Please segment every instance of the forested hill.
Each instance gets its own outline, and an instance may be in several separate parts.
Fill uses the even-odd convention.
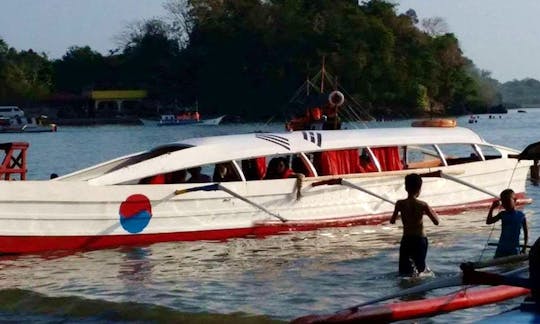
[[[499,88],[503,98],[504,102],[514,104],[520,107],[540,107],[540,81],[535,79],[527,78],[529,79],[518,80],[514,80],[501,84]]]
[[[487,71],[479,71],[470,60],[463,56],[458,39],[442,27],[437,19],[419,22],[413,9],[404,14],[397,13],[395,4],[379,0],[364,1],[350,0],[171,0],[165,5],[170,15],[162,19],[153,19],[128,26],[128,31],[119,37],[122,45],[105,56],[86,46],[70,48],[61,59],[49,60],[45,54],[36,53],[31,50],[16,51],[0,39],[0,103],[44,99],[52,93],[79,93],[89,89],[118,89],[143,88],[149,91],[152,98],[161,103],[174,102],[187,106],[197,103],[205,113],[223,113],[239,115],[247,120],[282,115],[288,110],[286,104],[294,92],[306,79],[319,71],[324,56],[328,70],[338,77],[338,81],[372,117],[382,113],[397,116],[418,116],[428,111],[444,114],[486,111],[488,107],[501,103],[495,82]]]

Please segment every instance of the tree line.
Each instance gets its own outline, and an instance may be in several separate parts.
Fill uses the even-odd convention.
[[[0,39],[0,103],[21,102],[39,102],[54,93],[78,94],[87,89],[146,89],[155,102],[191,107],[196,103],[205,114],[223,113],[239,115],[248,120],[287,115],[287,104],[292,94],[306,79],[319,71],[324,57],[326,67],[339,77],[337,81],[360,104],[369,116],[384,115],[410,117],[426,114],[455,115],[469,112],[480,113],[502,102],[497,83],[488,72],[477,69],[471,61],[463,55],[456,37],[441,27],[441,21],[436,19],[419,22],[413,9],[404,14],[397,13],[395,4],[380,0],[359,2],[355,0],[171,0],[165,4],[167,17],[150,19],[127,26],[126,32],[119,36],[120,46],[104,55],[87,46],[73,46],[59,59],[50,60],[45,54],[29,50],[17,51]]]

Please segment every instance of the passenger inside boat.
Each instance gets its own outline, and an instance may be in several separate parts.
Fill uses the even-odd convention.
[[[265,178],[266,172],[266,157],[257,157],[259,158],[254,158],[242,161],[242,171],[248,181],[253,180],[261,180]]]
[[[207,175],[202,173],[202,167],[198,166],[199,167],[195,167],[188,169],[188,170],[190,177],[187,181],[187,182],[192,183],[201,183],[212,182],[211,178]]]
[[[404,169],[403,162],[400,157],[399,150],[397,146],[390,147],[380,147],[371,149],[378,161],[381,169],[381,171],[395,171]]]
[[[213,181],[216,182],[240,181],[240,178],[236,173],[231,163],[227,163],[220,163],[216,164],[213,175]]]
[[[288,178],[294,176],[294,171],[289,168],[288,161],[283,157],[275,157],[270,160],[266,174],[265,179],[281,179]]]
[[[187,180],[187,171],[184,169],[180,170],[178,170],[170,173],[168,179],[167,183],[173,183],[171,184],[178,183],[185,183]]]
[[[297,155],[292,158],[291,166],[294,173],[298,174],[302,174],[307,177],[313,177],[314,175],[313,173],[305,163],[301,156]]]
[[[372,158],[369,153],[369,152],[366,148],[362,148],[359,156],[360,166],[362,172],[376,172],[377,168]]]
[[[156,175],[144,178],[139,181],[139,184],[165,184],[166,182],[166,178],[165,174],[158,174]]]

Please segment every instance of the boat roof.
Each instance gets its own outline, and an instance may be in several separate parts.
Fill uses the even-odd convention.
[[[352,147],[366,146],[373,147],[395,145],[460,143],[485,144],[484,140],[477,134],[468,128],[458,127],[404,127],[400,128],[379,128],[363,129],[298,131],[283,133],[255,133],[231,135],[192,138],[176,142],[193,146],[212,145],[241,145],[247,148],[254,147],[264,147],[275,151],[278,140],[283,142],[284,153],[325,150]],[[315,143],[310,140],[311,136],[318,137],[320,133],[321,138],[320,142]],[[275,141],[267,140],[275,137]]]
[[[325,130],[299,131],[283,133],[252,133],[194,138],[187,139],[159,146],[151,150],[130,155],[103,163],[57,179],[60,180],[88,180],[91,184],[102,185],[123,183],[161,173],[165,173],[200,165],[217,163],[234,160],[243,160],[263,156],[346,149],[360,147],[375,147],[413,145],[444,144],[489,144],[470,129],[460,127],[446,128],[424,127],[405,127],[403,128],[383,128],[340,130]]]

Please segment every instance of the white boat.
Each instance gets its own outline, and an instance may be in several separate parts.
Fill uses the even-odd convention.
[[[158,126],[169,126],[190,125],[202,125],[215,126],[219,125],[225,116],[225,115],[210,119],[200,119],[198,114],[196,115],[183,116],[171,115],[161,115],[160,119],[157,123]]]
[[[226,115],[223,115],[218,117],[209,119],[202,119],[199,124],[201,125],[216,126],[220,124],[225,116]]]
[[[522,203],[528,201],[525,195],[525,183],[531,161],[519,161],[514,155],[518,152],[510,148],[489,144],[471,130],[464,128],[405,127],[401,128],[348,130],[302,131],[283,133],[257,133],[188,139],[125,156],[50,180],[32,181],[0,181],[0,253],[21,253],[60,249],[96,249],[121,245],[183,240],[216,240],[253,235],[265,235],[286,231],[309,230],[321,227],[375,224],[388,220],[393,209],[393,201],[406,197],[403,182],[405,174],[441,171],[440,176],[425,178],[421,198],[442,213],[489,205],[499,192],[508,187],[513,188]],[[201,166],[203,173],[210,174],[216,164],[227,165],[230,176],[227,182],[171,183],[172,172]],[[292,162],[296,172],[305,176],[269,180],[261,179],[266,167],[261,161],[280,157]],[[151,184],[150,177],[168,179],[162,184]]]
[[[11,118],[0,118],[0,133],[25,133],[48,132],[57,132],[57,125],[53,123],[48,122],[47,117],[43,116],[36,118],[22,117],[19,116]]]

